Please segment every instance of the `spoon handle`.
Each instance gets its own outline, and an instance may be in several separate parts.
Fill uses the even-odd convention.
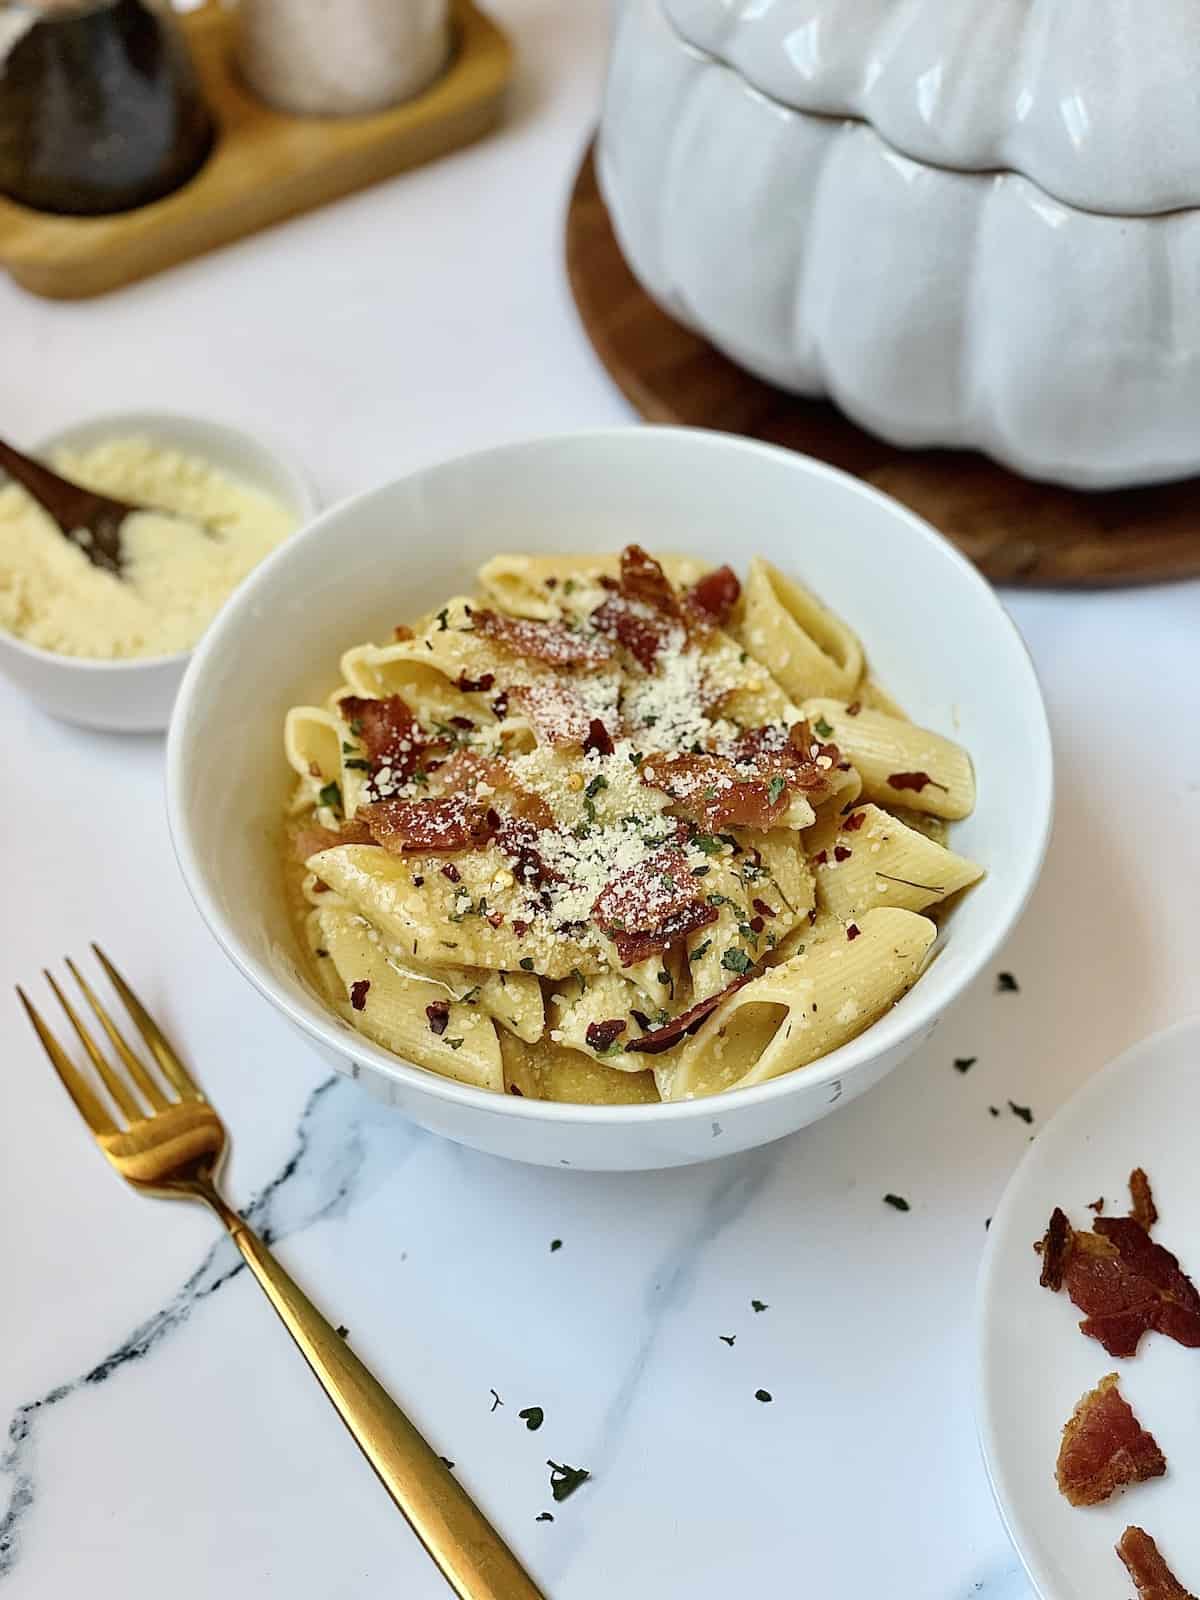
[[[18,451],[0,438],[0,466],[30,494],[53,519],[66,537],[79,545],[94,563],[119,573],[121,563],[120,526],[125,516],[134,508],[71,482],[36,460]],[[81,530],[86,530],[89,537],[79,538]]]

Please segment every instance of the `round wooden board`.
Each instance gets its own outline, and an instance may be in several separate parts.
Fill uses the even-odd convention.
[[[944,533],[994,582],[1035,586],[1109,586],[1200,576],[1200,478],[1147,488],[1099,493],[1073,491],[1027,480],[975,453],[901,450],[866,433],[827,402],[801,399],[753,377],[660,310],[635,280],[622,255],[599,191],[589,148],[574,184],[566,223],[566,260],[570,284],[583,325],[602,363],[634,407],[651,422],[706,427],[742,434],[803,452],[856,475],[905,503]]]

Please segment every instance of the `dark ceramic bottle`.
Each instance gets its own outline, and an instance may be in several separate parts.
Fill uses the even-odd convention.
[[[128,210],[165,196],[191,178],[204,162],[213,144],[213,125],[184,39],[174,19],[150,0],[19,0],[7,6],[0,0],[0,193],[40,211],[90,216]]]

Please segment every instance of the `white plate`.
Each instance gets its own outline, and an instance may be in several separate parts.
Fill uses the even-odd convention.
[[[978,1423],[985,1464],[1008,1531],[1041,1600],[1127,1600],[1132,1586],[1113,1548],[1127,1524],[1136,1523],[1149,1531],[1185,1587],[1200,1587],[1200,1355],[1154,1333],[1144,1336],[1136,1357],[1118,1361],[1077,1330],[1081,1315],[1065,1295],[1040,1288],[1038,1260],[1032,1249],[1057,1203],[1080,1228],[1090,1224],[1087,1203],[1103,1195],[1109,1215],[1128,1212],[1128,1173],[1140,1164],[1149,1176],[1161,1218],[1153,1233],[1193,1277],[1200,1275],[1200,1165],[1196,1157],[1196,1130],[1200,1123],[1200,1018],[1191,1018],[1135,1046],[1093,1078],[1038,1135],[1012,1179],[991,1224],[980,1275]],[[1113,1371],[1140,1421],[1156,1438],[1168,1461],[1167,1476],[1132,1488],[1099,1507],[1072,1508],[1056,1489],[1054,1471],[1062,1426],[1083,1394]]]

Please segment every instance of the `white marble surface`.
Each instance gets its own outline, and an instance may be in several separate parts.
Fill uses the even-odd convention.
[[[984,1224],[1029,1135],[1107,1056],[1196,1007],[1195,885],[1200,864],[1200,752],[1194,655],[1200,585],[1102,596],[1019,596],[1011,602],[1044,676],[1060,761],[1058,828],[1043,884],[1002,961],[1022,985],[1014,996],[981,982],[919,1055],[869,1096],[794,1139],[750,1156],[674,1174],[612,1177],[517,1168],[421,1136],[327,1072],[248,989],[207,937],[178,880],[163,822],[161,741],[91,735],[47,722],[2,684],[0,995],[99,936],[170,1027],[236,1134],[228,1188],[280,1242],[280,1254],[448,1457],[556,1600],[628,1594],[715,1600],[732,1590],[947,1600],[1029,1594],[990,1501],[974,1438],[972,1295]],[[438,1599],[441,1585],[256,1291],[198,1210],[145,1203],[123,1189],[92,1150],[10,998],[0,1005],[0,1596],[63,1600],[87,1587],[137,1600],[205,1600],[217,1594],[356,1600],[383,1592]],[[123,294],[81,305],[41,304],[0,282],[0,430],[21,442],[90,409],[165,403],[255,424],[305,456],[331,499],[425,461],[501,438],[627,417],[577,330],[558,258],[563,196],[598,95],[606,20],[602,3],[503,0],[524,64],[510,125],[491,143]],[[590,1468],[592,1480],[560,1507],[549,1498],[547,1457]],[[536,1403],[547,1420],[531,1435],[516,1412]],[[1033,1107],[1032,1130],[1008,1111],[1008,1099]],[[907,1215],[882,1203],[887,1190],[909,1197]]]

